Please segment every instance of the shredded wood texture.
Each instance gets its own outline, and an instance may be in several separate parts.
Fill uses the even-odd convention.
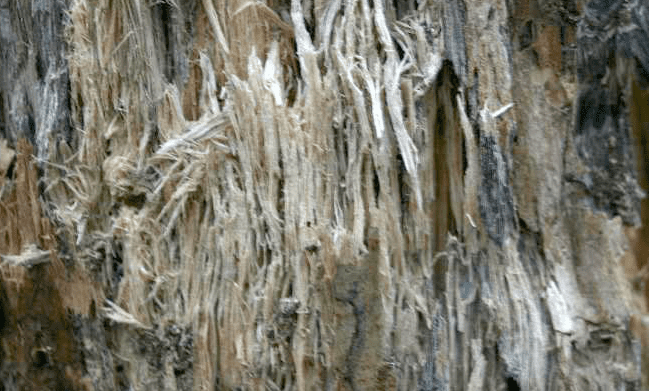
[[[431,279],[435,250],[445,248],[449,227],[456,234],[464,230],[462,199],[464,195],[461,140],[470,129],[459,121],[464,109],[456,104],[451,85],[433,86],[443,65],[438,6],[426,6],[398,23],[388,22],[380,1],[318,3],[315,40],[306,29],[301,3],[281,4],[289,21],[261,2],[202,3],[192,44],[168,55],[191,57],[189,69],[162,69],[151,8],[140,1],[83,1],[74,1],[70,11],[70,69],[74,119],[80,128],[79,147],[68,174],[48,190],[60,206],[56,211],[80,250],[100,240],[110,263],[113,243],[121,243],[122,276],[116,293],[103,311],[110,320],[146,330],[175,323],[191,329],[194,336],[194,387],[201,390],[240,385],[256,389],[323,389],[340,383],[350,387],[412,389],[431,353],[416,340],[424,329],[443,335],[451,311],[462,310],[470,300],[452,294],[437,304]],[[457,285],[455,268],[471,269],[455,240],[452,253],[437,256],[446,271],[437,277],[442,285]],[[160,374],[145,362],[131,362],[127,371],[137,390]],[[432,129],[438,105],[444,122],[437,141]],[[444,212],[440,223],[434,218],[436,207]],[[128,358],[130,346],[123,345],[119,352]],[[112,267],[108,266],[105,278],[110,285]],[[450,341],[439,341],[450,349],[458,348]],[[424,108],[414,106],[428,94]]]
[[[628,329],[629,315],[641,334],[647,332],[641,310],[620,264],[633,258],[627,236],[638,237],[633,224],[642,191],[635,185],[635,173],[624,177],[624,212],[608,214],[581,199],[585,191],[570,187],[581,181],[587,152],[590,127],[573,136],[569,102],[578,100],[575,76],[547,58],[557,51],[536,41],[540,67],[513,50],[503,25],[526,20],[527,15],[510,15],[505,1],[424,1],[386,4],[380,0],[204,0],[200,1],[70,0],[65,29],[72,135],[67,141],[44,132],[35,157],[44,178],[40,207],[29,145],[20,144],[14,191],[0,214],[13,224],[0,229],[3,280],[19,291],[27,269],[50,263],[64,308],[83,319],[75,332],[84,352],[84,369],[94,389],[398,390],[569,389],[640,387],[639,348]],[[563,45],[551,30],[543,30],[549,45]],[[605,371],[587,357],[608,363]],[[3,151],[0,170],[9,167]],[[29,198],[20,207],[17,193]]]

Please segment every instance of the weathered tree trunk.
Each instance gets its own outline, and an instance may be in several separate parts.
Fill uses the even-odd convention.
[[[649,298],[649,203],[643,198],[649,186],[649,6],[646,1],[434,0],[289,0],[164,0],[0,0],[0,389],[159,390],[219,389],[282,390],[636,390],[649,388],[649,322],[646,305]]]

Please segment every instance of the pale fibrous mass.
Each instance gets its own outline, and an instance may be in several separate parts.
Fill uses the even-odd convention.
[[[438,0],[196,0],[180,1],[104,0],[0,1],[0,341],[0,390],[516,390],[647,389],[649,360],[649,235],[648,166],[649,82],[649,7],[644,1]]]

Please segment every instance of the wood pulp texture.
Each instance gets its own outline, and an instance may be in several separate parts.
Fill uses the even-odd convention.
[[[159,390],[504,390],[647,389],[649,360],[648,273],[648,165],[649,7],[644,1],[422,0],[385,2],[364,0],[193,0],[185,1],[99,0],[0,0],[0,389]]]

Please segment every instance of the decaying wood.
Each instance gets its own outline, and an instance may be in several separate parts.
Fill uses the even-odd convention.
[[[0,306],[2,312],[0,366],[3,389],[165,390],[212,389],[291,390],[503,390],[647,389],[649,359],[648,274],[647,132],[649,56],[642,49],[649,40],[649,8],[643,1],[408,1],[330,0],[214,1],[69,0],[60,2],[0,0],[1,75],[0,86]]]

